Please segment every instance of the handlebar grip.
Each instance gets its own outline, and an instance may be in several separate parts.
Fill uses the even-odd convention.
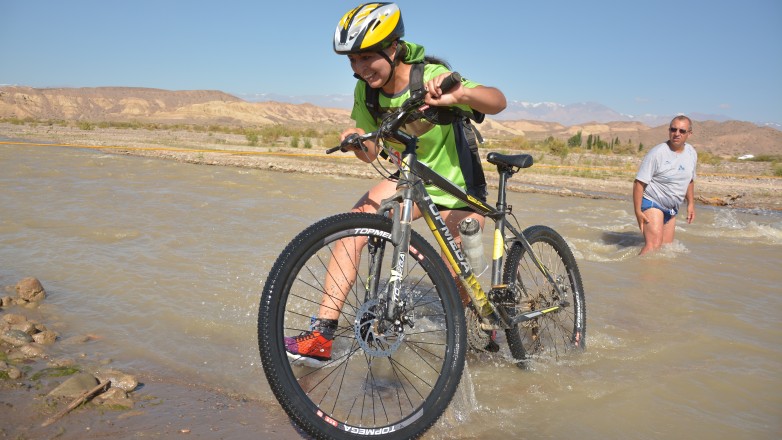
[[[455,87],[460,83],[462,79],[461,75],[457,72],[453,72],[443,80],[440,87],[443,93],[446,93]]]
[[[326,150],[326,154],[330,154],[339,150],[343,152],[349,151],[346,148],[351,145],[360,145],[363,150],[363,145],[357,144],[357,140],[359,137],[359,135],[355,133],[352,133],[343,140],[339,146],[333,147]]]

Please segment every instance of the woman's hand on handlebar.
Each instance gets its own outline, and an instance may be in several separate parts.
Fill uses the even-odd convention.
[[[464,87],[461,83],[461,76],[455,72],[450,72],[439,75],[426,83],[427,93],[425,96],[425,103],[431,106],[444,106],[460,104],[469,106],[472,109],[488,115],[494,115],[504,110],[507,104],[505,96],[500,90],[493,87],[481,86],[480,85],[470,88]],[[449,90],[441,85],[445,82],[448,83],[455,83],[454,87]]]
[[[349,128],[343,131],[340,135],[340,141],[344,151],[359,151],[361,150],[360,146],[353,143],[346,142],[347,138],[351,138],[365,134],[365,130],[355,127],[353,128]]]
[[[365,134],[364,129],[353,127],[345,130],[340,134],[341,150],[344,151],[352,151],[359,159],[368,163],[373,161],[376,157],[378,153],[374,143],[372,141],[366,140],[359,144],[354,142],[346,142],[351,138],[357,137]]]
[[[441,86],[446,79],[454,73],[452,72],[448,72],[439,75],[426,82],[425,87],[427,92],[424,98],[425,103],[431,106],[447,106],[461,103],[460,99],[464,94],[464,89],[458,80],[450,90],[443,90]]]

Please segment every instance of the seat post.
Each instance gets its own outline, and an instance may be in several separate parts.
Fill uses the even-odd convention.
[[[494,243],[492,257],[492,266],[491,281],[493,289],[502,285],[502,271],[504,252],[498,252],[498,250],[504,250],[504,244],[497,240],[504,240],[504,234],[506,218],[505,217],[507,212],[506,189],[507,181],[512,174],[505,166],[498,166],[499,175],[498,194],[496,207],[498,212],[498,216],[495,220],[495,226]]]
[[[507,182],[511,175],[511,173],[504,169],[506,167],[498,167],[499,174],[498,195],[497,202],[496,206],[498,211],[504,213],[507,205],[506,198],[506,188]]]

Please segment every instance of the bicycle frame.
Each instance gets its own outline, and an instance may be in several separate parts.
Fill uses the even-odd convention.
[[[467,193],[461,188],[418,161],[415,151],[417,138],[397,130],[393,138],[407,146],[401,158],[395,155],[389,157],[401,170],[396,194],[382,202],[378,214],[399,213],[393,220],[392,239],[394,246],[393,268],[389,284],[391,288],[387,300],[386,319],[398,326],[405,320],[396,315],[401,301],[400,278],[404,272],[409,245],[413,215],[413,205],[417,206],[450,266],[460,279],[486,326],[494,328],[498,327],[507,329],[518,323],[541,315],[559,310],[562,306],[556,306],[511,317],[492,303],[478,280],[461,249],[442,218],[438,209],[427,193],[424,184],[432,184],[464,203],[475,212],[492,219],[495,223],[491,277],[492,291],[507,289],[502,283],[502,269],[506,243],[519,242],[532,257],[536,266],[563,298],[563,292],[548,270],[538,258],[523,233],[507,223],[506,182],[513,173],[510,166],[500,172],[500,181],[496,208],[486,204]],[[512,237],[505,239],[505,229],[511,231]]]

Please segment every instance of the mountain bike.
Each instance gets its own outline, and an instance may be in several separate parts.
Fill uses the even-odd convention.
[[[462,375],[468,344],[479,349],[490,331],[504,330],[512,361],[524,366],[537,357],[558,359],[570,352],[584,350],[586,339],[585,297],[578,265],[565,239],[550,227],[538,225],[521,230],[506,200],[506,187],[509,177],[534,163],[531,155],[489,153],[486,160],[497,167],[499,178],[496,208],[483,203],[420,162],[416,155],[417,138],[400,129],[424,111],[424,91],[415,91],[400,108],[383,119],[375,132],[348,137],[341,145],[326,152],[362,147],[368,139],[381,146],[399,172],[396,194],[383,202],[377,214],[345,213],[322,219],[298,234],[282,252],[271,269],[262,294],[258,323],[259,349],[266,378],[279,403],[298,426],[316,438],[362,438],[403,439],[419,437],[439,419],[454,395]],[[427,192],[425,184],[438,187],[495,223],[490,288],[485,290]],[[315,368],[287,357],[284,339],[309,330],[326,293],[326,279],[349,280],[349,291],[342,305],[330,359]],[[418,207],[443,256],[411,226],[414,204]],[[471,304],[465,308],[447,263],[471,298]],[[440,88],[447,91],[459,78],[454,72]],[[390,141],[404,145],[404,152],[398,156]]]

